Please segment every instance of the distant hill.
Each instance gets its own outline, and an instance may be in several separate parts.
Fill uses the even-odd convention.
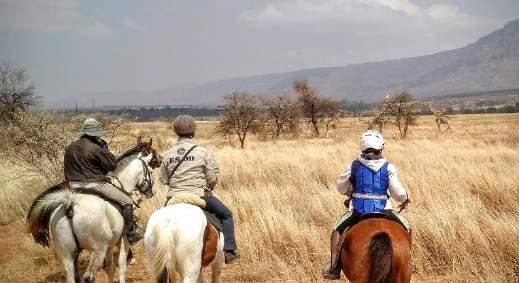
[[[127,93],[125,101],[137,102],[145,94],[147,104],[216,104],[221,103],[223,95],[235,90],[240,90],[263,94],[291,90],[294,80],[308,79],[323,95],[341,99],[373,101],[378,100],[386,93],[406,89],[420,97],[431,97],[452,94],[468,93],[519,88],[519,19],[507,24],[502,28],[487,35],[465,47],[424,56],[388,61],[349,65],[345,66],[308,69],[293,72],[236,78],[180,87],[176,87],[145,93]],[[102,99],[106,104],[121,105],[120,95],[115,95],[119,98],[113,102],[111,96],[105,95]]]

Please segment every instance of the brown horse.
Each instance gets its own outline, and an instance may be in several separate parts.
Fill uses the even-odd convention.
[[[410,250],[411,248],[411,241],[410,236],[404,228],[399,224],[393,221],[382,218],[372,218],[360,222],[349,230],[345,236],[344,244],[341,251],[341,266],[342,270],[351,283],[399,283],[410,282],[412,273]]]

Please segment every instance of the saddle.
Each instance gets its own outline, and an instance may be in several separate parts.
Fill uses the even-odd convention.
[[[383,211],[381,212],[377,212],[367,213],[360,215],[358,215],[357,222],[356,220],[352,226],[352,227],[357,224],[365,220],[375,218],[381,218],[389,220],[397,223],[400,225],[407,231],[408,229],[398,218],[388,211]]]
[[[200,207],[205,215],[208,222],[209,223],[216,228],[218,232],[223,232],[223,227],[222,223],[217,216],[209,212],[205,209],[206,203],[202,198],[197,195],[189,193],[181,193],[167,200],[165,206],[170,205],[181,203],[193,205]]]

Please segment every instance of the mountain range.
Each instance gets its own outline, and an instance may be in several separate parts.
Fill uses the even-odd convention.
[[[94,94],[98,99],[107,105],[120,105],[122,101],[130,105],[138,105],[144,103],[144,95],[147,104],[177,105],[198,104],[209,105],[222,103],[222,96],[236,90],[266,95],[272,93],[291,90],[294,81],[306,79],[325,96],[341,99],[372,101],[380,100],[384,94],[403,90],[407,90],[419,97],[432,97],[462,93],[479,92],[519,88],[519,19],[508,23],[502,28],[482,37],[475,42],[464,47],[423,56],[386,61],[357,64],[335,67],[313,68],[290,72],[228,79],[199,84],[179,86],[148,92],[115,92]]]

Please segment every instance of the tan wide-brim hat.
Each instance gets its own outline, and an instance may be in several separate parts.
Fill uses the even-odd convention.
[[[100,122],[93,118],[87,118],[84,122],[81,130],[81,134],[84,135],[100,137],[107,135],[110,131],[105,130]]]

